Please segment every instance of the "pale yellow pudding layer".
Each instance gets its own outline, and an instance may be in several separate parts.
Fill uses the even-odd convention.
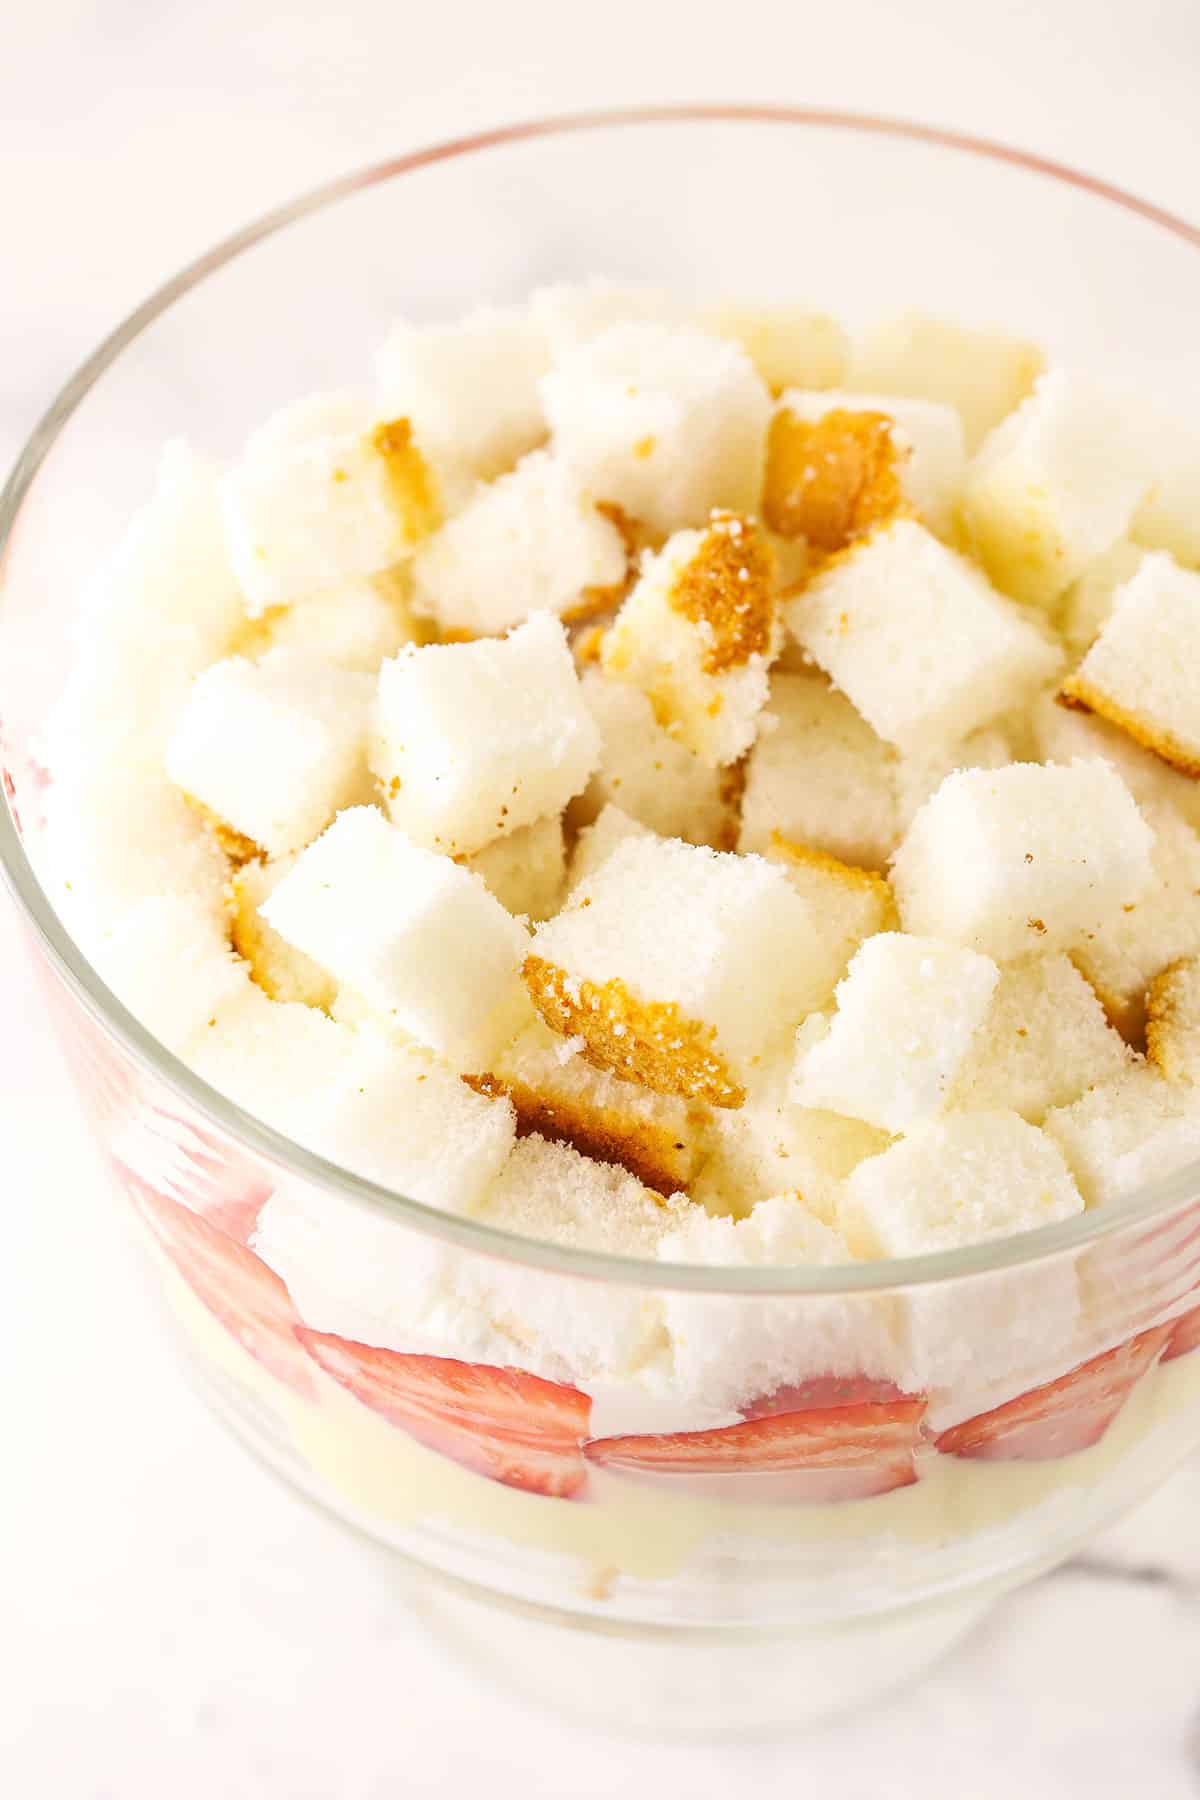
[[[932,1549],[1002,1527],[1036,1507],[1054,1512],[1043,1520],[1051,1537],[1072,1524],[1086,1492],[1096,1488],[1156,1439],[1152,1469],[1160,1473],[1188,1448],[1181,1434],[1188,1412],[1200,1421],[1200,1354],[1182,1357],[1147,1373],[1099,1444],[1061,1460],[1035,1463],[973,1461],[919,1451],[919,1481],[910,1487],[860,1501],[809,1505],[767,1504],[670,1494],[596,1467],[589,1471],[588,1497],[581,1501],[541,1497],[487,1479],[428,1449],[369,1409],[312,1364],[316,1400],[301,1399],[246,1353],[158,1253],[168,1303],[202,1356],[259,1397],[284,1421],[297,1451],[318,1478],[364,1520],[394,1533],[425,1520],[478,1541],[488,1537],[580,1562],[574,1589],[600,1597],[617,1575],[656,1581],[678,1575],[708,1539],[735,1553],[738,1540],[794,1547],[884,1543]],[[1121,1485],[1136,1493],[1138,1468],[1132,1463]]]

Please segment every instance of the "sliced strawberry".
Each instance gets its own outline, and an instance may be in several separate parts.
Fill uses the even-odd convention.
[[[361,1402],[427,1446],[491,1480],[553,1498],[578,1496],[586,1483],[586,1470],[581,1447],[589,1426],[591,1398],[574,1387],[549,1381],[520,1370],[376,1348],[301,1327],[297,1336],[317,1363]]]
[[[1117,1416],[1137,1382],[1155,1360],[1171,1335],[1171,1326],[1153,1328],[1060,1377],[1001,1406],[952,1427],[937,1438],[935,1447],[944,1454],[976,1460],[1044,1461],[1066,1456],[1097,1444]]]
[[[926,1406],[925,1397],[905,1396],[888,1384],[823,1377],[754,1403],[743,1422],[711,1430],[597,1439],[584,1446],[588,1460],[627,1474],[687,1479],[701,1491],[717,1497],[734,1497],[732,1478],[774,1478],[747,1484],[745,1496],[819,1502],[861,1499],[911,1485],[918,1479],[913,1459]]]
[[[252,1357],[298,1393],[310,1398],[316,1391],[311,1368],[295,1335],[299,1319],[284,1283],[263,1261],[211,1222],[161,1194],[128,1171],[123,1176],[139,1208],[168,1256],[196,1296]]]
[[[1171,1328],[1171,1334],[1162,1358],[1164,1363],[1175,1359],[1200,1348],[1200,1306],[1175,1321]]]

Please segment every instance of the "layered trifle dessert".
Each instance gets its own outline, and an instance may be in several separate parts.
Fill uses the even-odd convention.
[[[1200,1231],[1186,1204],[1122,1234],[1020,1245],[1021,1235],[1121,1205],[1200,1161],[1200,538],[1200,463],[1186,435],[1017,338],[907,314],[857,338],[800,306],[711,306],[595,281],[439,326],[399,324],[380,350],[375,391],[320,394],[285,406],[224,465],[172,443],[154,492],[87,602],[69,686],[45,735],[47,884],[70,929],[116,995],[164,1046],[240,1110],[377,1190],[259,1156],[173,1107],[168,1086],[109,1071],[105,1139],[153,1243],[170,1299],[209,1366],[260,1409],[306,1480],[368,1528],[439,1566],[563,1608],[650,1620],[813,1615],[946,1592],[1060,1550],[1176,1460],[1200,1431]]]

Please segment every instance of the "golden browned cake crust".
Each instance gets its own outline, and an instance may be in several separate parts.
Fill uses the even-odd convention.
[[[892,438],[892,422],[884,413],[836,408],[815,421],[802,420],[786,407],[776,412],[769,429],[763,512],[768,527],[785,537],[802,537],[825,554],[836,552],[871,529],[905,510],[899,475],[902,457]]]
[[[771,848],[789,862],[824,872],[843,883],[873,894],[881,904],[886,919],[895,920],[897,916],[893,891],[887,877],[877,872],[847,863],[820,849],[787,838],[777,831],[771,833]]]
[[[410,538],[417,539],[435,530],[441,522],[442,510],[433,476],[425,459],[413,440],[411,424],[406,417],[379,424],[372,435],[372,445],[384,459],[394,502],[404,518]]]
[[[718,797],[725,814],[720,827],[719,840],[715,847],[728,852],[736,852],[740,834],[742,805],[746,784],[750,752],[720,770]]]
[[[640,1001],[618,977],[602,983],[574,979],[560,966],[536,956],[526,957],[522,973],[536,1008],[549,1026],[564,1036],[583,1039],[583,1054],[595,1065],[653,1089],[729,1109],[743,1105],[746,1094],[715,1047],[715,1028],[688,1018],[672,1003]]]
[[[1193,959],[1183,959],[1170,964],[1155,977],[1147,990],[1145,1038],[1147,1059],[1160,1069],[1166,1080],[1177,1081],[1189,1079],[1178,1052],[1178,1034],[1182,1022],[1179,1015],[1186,1002],[1185,992],[1186,978],[1196,967]]]
[[[695,1145],[656,1122],[617,1107],[591,1103],[581,1096],[550,1095],[518,1080],[484,1075],[462,1077],[470,1087],[490,1097],[507,1097],[515,1108],[518,1136],[535,1134],[568,1144],[585,1155],[623,1167],[647,1187],[665,1197],[684,1189],[694,1171],[696,1160]]]
[[[1171,767],[1193,779],[1200,779],[1200,754],[1195,746],[1185,745],[1173,734],[1123,707],[1111,696],[1085,679],[1079,670],[1065,679],[1056,699],[1061,705],[1103,717],[1137,743],[1152,752]]]
[[[703,660],[704,671],[711,676],[744,665],[754,654],[766,654],[770,649],[775,606],[773,554],[769,544],[752,522],[733,514],[716,514],[697,551],[678,572],[667,599],[671,607],[710,634]]]
[[[258,910],[259,895],[252,891],[251,877],[260,873],[256,863],[248,863],[234,874],[226,890],[231,942],[234,949],[246,962],[250,978],[270,999],[284,1003],[302,1003],[328,1013],[337,992],[337,983],[301,953],[287,950],[261,917]]]

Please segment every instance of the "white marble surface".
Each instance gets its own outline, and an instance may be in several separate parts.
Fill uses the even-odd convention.
[[[832,1792],[840,1800],[969,1795],[972,1800],[1200,1797],[1200,1468],[1193,1465],[1079,1563],[1019,1596],[921,1689],[803,1741],[708,1749],[617,1744],[529,1712],[443,1663],[385,1592],[360,1548],[283,1494],[219,1433],[162,1357],[123,1241],[94,1197],[95,1169],[8,918],[0,934],[6,1001],[0,1045],[0,1126],[6,1151],[7,1227],[0,1267],[0,1368],[7,1425],[0,1483],[0,1792],[25,1800],[376,1800],[406,1794],[593,1795]],[[965,9],[958,0],[716,5],[609,0],[601,12],[561,4],[277,6],[44,0],[7,17],[0,80],[0,143],[6,162],[0,458],[6,461],[59,382],[114,319],[179,262],[259,209],[339,169],[487,122],[615,99],[723,97],[800,100],[902,113],[1001,137],[1081,165],[1188,214],[1200,212],[1195,133],[1200,13],[1193,0],[1044,0]]]

